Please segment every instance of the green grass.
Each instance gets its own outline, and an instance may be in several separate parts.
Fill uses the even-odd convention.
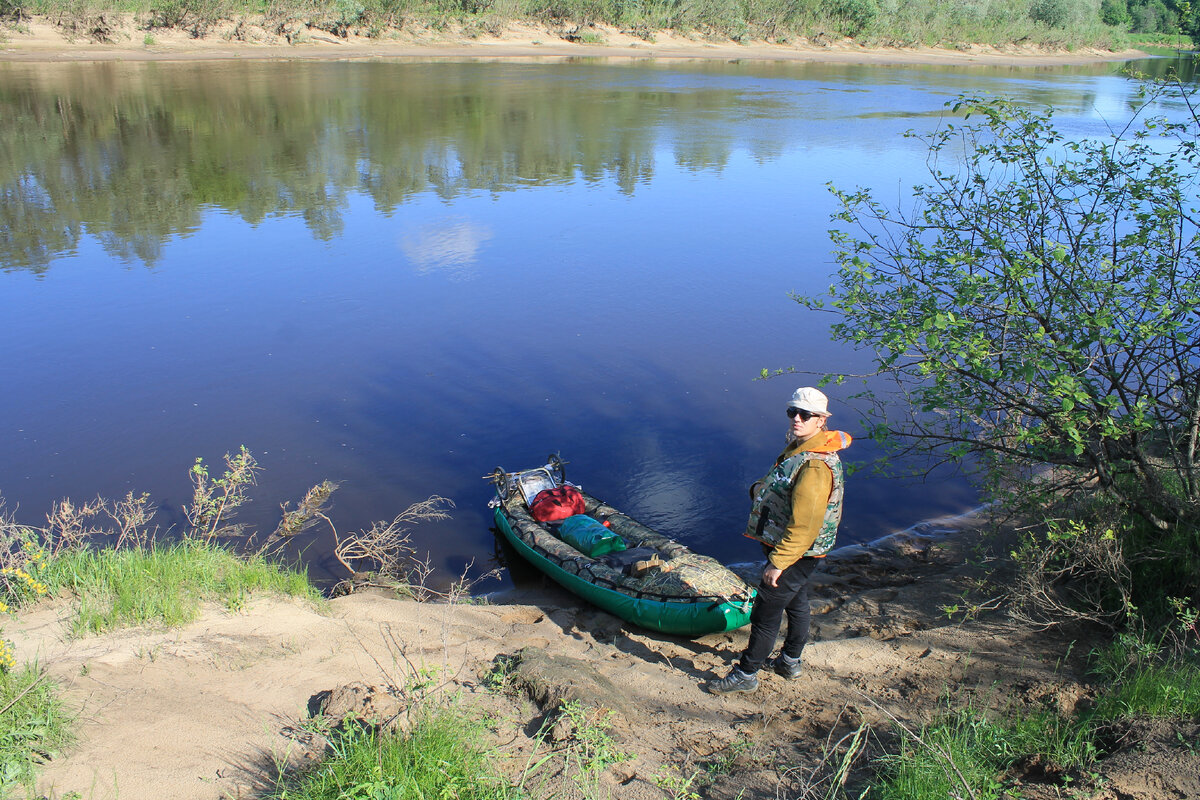
[[[916,800],[964,796],[964,789],[979,800],[1002,797],[1004,787],[1001,779],[1005,771],[1022,759],[1037,756],[1044,765],[1066,772],[1084,767],[1096,758],[1096,752],[1090,727],[1045,711],[1007,716],[992,715],[969,707],[954,711],[919,732],[920,741],[906,736],[899,753],[882,758],[882,779],[872,796],[890,800]]]
[[[953,710],[912,736],[905,733],[899,752],[879,759],[879,781],[872,796],[887,800],[931,800],[968,794],[982,800],[1004,797],[1006,773],[1021,762],[1038,764],[1046,773],[1061,775],[1065,786],[1099,757],[1098,733],[1111,721],[1144,718],[1194,719],[1200,715],[1200,654],[1189,648],[1152,643],[1124,634],[1093,654],[1093,672],[1101,689],[1092,708],[1073,720],[1047,711],[1012,714],[988,714],[972,708]],[[1183,630],[1184,637],[1194,637],[1194,629]]]
[[[1108,646],[1096,652],[1093,658],[1093,670],[1106,689],[1098,698],[1092,714],[1095,719],[1108,720],[1141,717],[1166,718],[1184,718],[1200,716],[1200,655],[1195,650],[1164,652],[1156,645],[1148,645],[1133,636],[1119,636]]]
[[[1186,34],[1158,33],[1131,33],[1126,35],[1130,46],[1144,45],[1174,49],[1178,48],[1187,49],[1195,48],[1196,44],[1192,37]]]
[[[1156,717],[1161,718],[1192,717],[1200,715],[1200,665],[1175,661],[1167,663],[1143,666],[1099,698],[1094,714],[1100,719],[1109,719],[1135,717]]]
[[[12,797],[20,787],[32,792],[35,770],[38,763],[56,755],[70,741],[69,720],[55,694],[56,686],[46,679],[35,665],[26,665],[22,670],[0,671],[0,726],[0,797]]]
[[[294,775],[282,771],[273,790],[265,796],[270,800],[419,800],[438,798],[461,800],[528,800],[535,797],[552,797],[540,775],[547,763],[573,779],[584,797],[604,797],[599,778],[609,767],[630,758],[618,749],[611,735],[610,712],[573,702],[562,703],[555,721],[566,724],[571,732],[566,742],[547,747],[544,737],[550,724],[545,724],[537,737],[539,743],[518,776],[506,777],[497,767],[498,752],[488,741],[485,722],[451,699],[433,697],[417,687],[409,718],[401,731],[386,732],[352,719],[330,733],[323,717],[312,720],[311,728],[327,738],[328,750],[324,760]]]
[[[436,706],[420,714],[408,733],[381,733],[352,723],[331,735],[328,756],[313,768],[293,778],[283,777],[269,797],[278,800],[422,800],[426,798],[455,798],[459,800],[514,800],[521,796],[495,769],[481,740],[481,726],[451,707]]]
[[[56,593],[67,592],[77,598],[78,611],[72,626],[75,635],[93,634],[124,626],[149,624],[182,625],[195,619],[204,601],[218,602],[233,610],[242,607],[251,593],[264,592],[303,597],[318,603],[320,597],[304,573],[281,567],[256,556],[241,556],[217,545],[188,541],[142,549],[87,549],[62,553],[50,560],[39,577]]]

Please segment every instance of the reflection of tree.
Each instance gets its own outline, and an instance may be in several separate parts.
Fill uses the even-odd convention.
[[[1138,72],[1148,78],[1156,80],[1165,80],[1177,77],[1182,84],[1193,84],[1197,78],[1197,61],[1194,55],[1190,53],[1177,56],[1143,60],[1138,63]]]
[[[649,90],[633,82],[615,87],[537,69],[489,64],[314,64],[144,65],[90,64],[22,71],[16,64],[6,69],[0,97],[0,266],[42,270],[56,254],[72,251],[85,231],[118,258],[154,263],[167,239],[198,229],[204,209],[220,208],[255,224],[273,215],[299,215],[318,239],[338,237],[348,193],[365,192],[387,214],[419,193],[433,192],[447,200],[471,190],[506,191],[529,184],[612,181],[625,194],[653,178],[655,144],[665,130],[680,138],[678,162],[693,169],[720,169],[735,144],[730,137],[705,137],[703,126],[730,110],[771,101],[725,89]]]
[[[45,194],[31,185],[29,181],[19,180],[0,187],[0,252],[5,268],[22,267],[42,271],[55,253],[70,249],[78,239],[80,231],[77,221],[56,214]]]

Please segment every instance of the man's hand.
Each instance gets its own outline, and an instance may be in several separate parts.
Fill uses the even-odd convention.
[[[768,562],[762,576],[762,581],[767,585],[774,588],[777,587],[778,578],[782,575],[782,571]]]

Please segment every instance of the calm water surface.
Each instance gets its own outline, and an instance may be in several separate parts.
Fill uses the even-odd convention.
[[[734,63],[425,63],[0,64],[0,492],[19,518],[36,523],[56,498],[150,492],[171,525],[190,492],[186,470],[198,455],[210,463],[245,443],[265,468],[247,521],[271,530],[280,504],[325,477],[341,482],[332,515],[342,530],[364,526],[433,493],[457,503],[452,521],[416,530],[417,543],[449,574],[474,558],[480,570],[496,559],[484,473],[539,465],[554,450],[569,460],[568,477],[662,531],[729,562],[753,557],[753,545],[738,535],[747,513],[746,486],[764,472],[784,441],[784,402],[799,380],[753,381],[762,366],[856,371],[868,358],[828,344],[826,318],[801,310],[788,293],[823,291],[831,271],[828,181],[845,188],[863,184],[896,199],[924,177],[924,148],[901,134],[946,123],[944,103],[963,92],[1009,95],[1023,103],[1054,106],[1067,134],[1094,135],[1128,117],[1137,87],[1111,64],[1068,68],[956,68]],[[963,477],[942,469],[921,484],[859,472],[851,479],[842,542],[864,541],[975,504],[977,494]],[[834,390],[835,427],[863,431],[846,391]],[[305,554],[316,578],[338,577],[324,543]],[[879,454],[860,441],[846,457],[863,464]]]

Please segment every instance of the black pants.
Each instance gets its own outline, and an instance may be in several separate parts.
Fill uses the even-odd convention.
[[[760,585],[751,615],[751,630],[747,647],[741,657],[738,667],[744,673],[753,674],[763,667],[773,651],[784,614],[787,614],[788,626],[782,653],[792,658],[799,658],[808,640],[810,621],[809,582],[821,559],[816,558],[802,558],[782,572],[777,581],[777,586]]]

